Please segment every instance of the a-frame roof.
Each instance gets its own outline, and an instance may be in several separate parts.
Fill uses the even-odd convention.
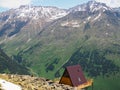
[[[68,83],[64,83],[65,80],[63,80],[64,78],[63,77],[66,77],[66,71],[68,75],[67,75],[70,80],[69,80],[72,86],[78,86],[82,84],[87,82],[87,80],[85,78],[80,65],[73,65],[75,66],[70,66],[66,67],[66,68],[63,75],[60,81],[60,83],[66,84]],[[70,84],[68,84],[68,85],[69,85]]]

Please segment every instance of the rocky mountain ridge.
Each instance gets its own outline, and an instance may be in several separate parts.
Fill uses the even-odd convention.
[[[51,80],[39,77],[35,77],[26,75],[19,75],[15,74],[17,75],[11,74],[0,74],[0,78],[1,78],[8,81],[18,85],[23,89],[21,90],[73,90],[76,88],[66,85],[60,84],[57,82],[55,82]]]
[[[99,11],[103,11],[103,12],[107,10],[112,10],[112,8],[107,6],[106,4],[94,1],[90,1],[86,4],[87,3],[79,5],[69,9],[69,12],[84,11],[86,11],[94,13],[95,12]]]
[[[51,18],[51,20],[54,19],[52,20],[59,18],[60,18],[66,15],[67,13],[67,11],[63,9],[60,9],[56,7],[44,6],[29,6],[25,5],[23,6],[18,7],[20,8],[15,9],[11,9],[8,11],[1,13],[1,18],[4,18],[1,20],[6,21],[6,20],[9,21],[7,20],[18,19],[23,19],[21,18],[26,19],[24,18],[29,19],[34,19],[32,20],[36,19],[35,20],[39,19],[43,18],[41,19],[46,19],[47,20],[48,18],[48,22]]]

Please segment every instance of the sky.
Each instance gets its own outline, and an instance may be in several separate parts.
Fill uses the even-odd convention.
[[[89,1],[92,1],[90,0],[0,0],[0,12],[13,8],[17,8],[22,5],[26,5],[41,6],[55,6],[60,8],[67,9],[75,6],[81,4],[85,3]],[[120,7],[120,0],[94,0],[99,2],[106,3],[108,6],[113,7]]]

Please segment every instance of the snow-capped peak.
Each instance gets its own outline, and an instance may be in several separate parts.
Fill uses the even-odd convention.
[[[106,4],[94,1],[90,1],[86,4],[79,5],[68,10],[71,12],[81,11],[85,11],[94,12],[100,10],[100,11],[111,10],[111,8],[106,5]]]
[[[22,6],[14,11],[18,12],[16,13],[18,18],[23,17],[31,18],[35,19],[44,18],[49,19],[47,18],[54,19],[60,18],[66,15],[67,14],[66,10],[61,9],[54,7],[46,7],[38,6],[40,7],[36,6],[37,7],[33,6]]]
[[[88,5],[91,12],[94,12],[100,10],[104,11],[107,10],[111,10],[111,8],[107,6],[105,5],[107,4],[97,2],[95,1],[91,1],[87,3],[89,4]]]
[[[29,6],[25,5],[23,6],[22,6],[16,9],[12,9],[7,12],[5,12],[1,14],[0,13],[1,18],[4,17],[2,18],[6,18],[6,22],[9,21],[18,19],[26,21],[28,20],[32,20],[41,19],[47,21],[49,21],[57,19],[62,17],[68,14],[66,10],[57,8],[58,7],[43,6]]]

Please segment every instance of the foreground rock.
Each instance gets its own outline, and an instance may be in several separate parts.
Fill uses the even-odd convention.
[[[76,89],[67,85],[60,84],[56,82],[54,82],[51,80],[43,78],[30,76],[26,75],[18,75],[4,74],[0,74],[0,78],[13,83],[21,86],[22,88],[22,90],[74,90]]]
[[[12,83],[2,79],[0,79],[0,83],[1,85],[0,90],[22,90],[22,88],[18,85]]]

